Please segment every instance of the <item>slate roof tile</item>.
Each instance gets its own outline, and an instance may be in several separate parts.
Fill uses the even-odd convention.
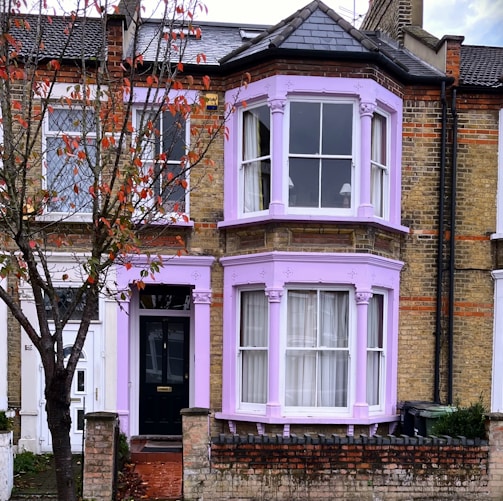
[[[24,15],[20,16],[11,16],[11,25],[10,32],[15,40],[20,44],[20,49],[17,51],[21,57],[35,57],[35,52],[38,46],[37,60],[49,58],[59,58],[63,53],[65,59],[79,59],[84,56],[88,60],[104,58],[106,54],[106,44],[102,21],[97,18],[81,18],[69,29],[71,21],[68,17],[58,16],[47,16]],[[44,44],[38,44],[36,40],[42,40]],[[40,26],[37,25],[40,19]]]
[[[468,45],[461,47],[461,57],[460,78],[462,85],[499,89],[503,88],[503,47],[498,47],[476,46]]]

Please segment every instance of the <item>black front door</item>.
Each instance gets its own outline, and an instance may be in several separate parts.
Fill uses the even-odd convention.
[[[189,377],[188,353],[189,349],[189,317],[140,316],[140,391],[139,414],[139,433],[146,435],[180,435],[182,431],[180,409],[188,407]]]

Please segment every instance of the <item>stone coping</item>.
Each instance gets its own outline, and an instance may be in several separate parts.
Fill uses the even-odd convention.
[[[221,434],[215,437],[212,437],[211,442],[216,445],[231,444],[288,444],[311,445],[426,445],[449,446],[488,446],[488,441],[479,438],[469,439],[465,437],[435,436],[430,436],[426,437],[418,436],[413,437],[405,435],[397,436],[391,435],[383,436],[377,435],[370,437],[366,435],[354,436],[343,436],[335,434],[328,436],[322,434],[314,435],[307,435],[299,436],[292,434],[288,437],[279,434],[275,435],[261,435],[251,434],[245,435]]]

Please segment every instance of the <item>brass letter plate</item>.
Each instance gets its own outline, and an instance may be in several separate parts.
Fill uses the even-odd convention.
[[[157,386],[157,392],[172,392],[172,387],[170,386]]]

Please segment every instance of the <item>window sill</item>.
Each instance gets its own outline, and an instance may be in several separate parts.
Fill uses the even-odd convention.
[[[92,215],[89,213],[73,213],[53,212],[49,212],[36,217],[36,222],[44,222],[51,223],[49,222],[68,223],[92,223]]]
[[[363,217],[355,216],[339,216],[317,215],[283,214],[277,215],[264,214],[264,215],[245,217],[238,219],[221,221],[217,224],[218,228],[230,228],[265,223],[273,221],[276,222],[310,222],[317,223],[352,224],[368,224],[401,233],[409,233],[409,228],[374,216]]]
[[[136,219],[133,215],[133,221],[143,226],[167,226],[165,225],[180,227],[194,227],[194,221],[190,220],[187,215],[171,214],[165,214],[167,215],[160,216],[156,219],[146,222],[139,222],[140,218]]]
[[[253,414],[217,412],[215,416],[216,419],[245,422],[250,422],[268,424],[325,424],[348,425],[369,425],[378,423],[397,422],[400,418],[399,414],[388,415],[384,414],[380,415],[370,415],[365,418],[358,418],[350,416],[341,416],[339,417],[322,415],[318,416],[269,416]]]

